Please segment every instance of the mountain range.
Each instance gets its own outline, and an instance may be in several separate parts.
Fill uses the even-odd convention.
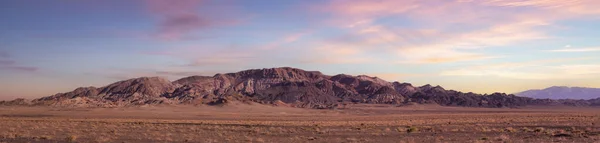
[[[530,90],[518,93],[515,94],[519,96],[534,98],[539,99],[582,99],[587,100],[591,99],[600,98],[600,88],[596,88],[574,87],[558,86],[554,86],[545,89],[537,90]]]
[[[328,109],[343,107],[348,104],[360,103],[367,104],[393,104],[397,105],[416,104],[438,104],[444,106],[482,107],[498,108],[505,107],[517,107],[531,105],[560,105],[583,106],[595,106],[600,105],[600,99],[590,100],[565,100],[535,99],[527,97],[522,97],[503,93],[485,94],[468,93],[452,90],[447,90],[440,86],[425,85],[421,86],[414,86],[410,83],[390,82],[374,77],[363,75],[356,76],[341,74],[330,76],[317,71],[306,71],[301,69],[286,67],[281,68],[253,69],[233,73],[219,74],[212,76],[192,76],[173,81],[158,77],[143,77],[121,81],[102,87],[82,87],[70,92],[60,93],[54,95],[32,100],[19,99],[11,101],[1,101],[0,105],[56,106],[61,107],[118,107],[160,104],[223,105],[232,102],[241,102],[251,104],[270,104],[280,106],[285,106],[305,108]]]

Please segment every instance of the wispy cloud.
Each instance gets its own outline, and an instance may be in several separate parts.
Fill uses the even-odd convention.
[[[10,60],[4,60],[0,59],[0,66],[7,65],[13,65],[17,62]]]
[[[564,19],[569,17],[557,11],[571,11],[576,8],[584,6],[588,1],[569,0],[564,3],[541,0],[453,0],[449,1],[391,0],[380,0],[376,1],[364,0],[349,1],[337,0],[332,0],[322,5],[317,6],[321,16],[325,11],[332,16],[326,18],[323,27],[342,31],[337,35],[329,33],[325,34],[318,31],[293,31],[286,34],[282,34],[271,42],[264,45],[246,45],[242,48],[231,50],[223,46],[218,50],[207,50],[200,52],[196,50],[170,50],[159,53],[148,53],[155,55],[171,55],[189,60],[191,66],[222,65],[236,65],[266,61],[260,56],[269,55],[284,55],[291,53],[285,57],[289,64],[296,60],[301,64],[353,64],[372,63],[429,64],[487,60],[506,57],[506,55],[485,53],[483,49],[492,48],[517,47],[522,43],[555,38],[544,28],[552,28],[555,21]],[[176,16],[164,16],[174,19],[191,11],[202,4],[197,1],[192,1],[197,4],[174,4],[170,6],[159,7],[156,11],[162,14]],[[310,47],[296,48],[278,48],[303,39],[309,35],[318,35],[324,39],[312,38],[302,42]],[[550,16],[541,16],[547,13],[560,13],[558,17]],[[198,15],[190,21],[202,21],[204,17]],[[403,26],[402,23],[409,23],[419,26]],[[186,31],[192,31],[203,27],[197,27]],[[401,19],[394,23],[392,19]]]
[[[416,63],[425,63],[429,64],[438,63],[448,63],[455,62],[468,61],[479,60],[488,59],[499,58],[495,56],[490,56],[479,54],[472,54],[464,53],[460,53],[458,54],[452,54],[444,55],[432,56],[425,58],[417,60]],[[402,63],[412,63],[410,62],[399,62]]]
[[[483,4],[496,6],[515,7],[528,7],[539,8],[545,10],[549,10],[547,11],[552,12],[547,14],[562,14],[559,16],[573,16],[585,14],[600,14],[600,9],[594,8],[600,4],[600,1],[592,0],[563,0],[559,1],[551,0],[481,0]]]
[[[485,55],[478,49],[512,45],[535,40],[545,39],[549,37],[545,31],[540,30],[540,27],[545,27],[552,24],[546,19],[537,18],[532,14],[517,13],[498,8],[483,6],[480,1],[437,1],[433,2],[413,0],[400,1],[394,0],[365,1],[361,0],[353,1],[338,1],[334,0],[325,9],[335,15],[332,19],[334,26],[347,31],[352,35],[347,39],[352,45],[346,47],[359,48],[364,51],[380,51],[379,55],[387,55],[388,60],[395,60],[399,63],[435,63],[456,62],[487,59],[501,57],[497,55]],[[395,19],[405,19],[409,23],[422,24],[417,27],[406,28],[397,25],[382,23],[381,20]],[[456,27],[448,27],[454,24],[459,24],[471,27],[456,31]],[[494,15],[493,19],[488,18]]]
[[[223,13],[226,11],[218,12],[212,12],[208,13],[200,10],[205,7],[201,6],[205,0],[146,0],[150,10],[154,14],[158,17],[160,21],[158,25],[159,38],[167,40],[172,40],[184,38],[192,33],[202,30],[224,25],[230,25],[236,23],[236,20],[228,19],[214,15],[209,15],[207,14]]]
[[[529,6],[533,7],[550,8],[554,8],[567,7],[576,5],[581,4],[581,3],[586,0],[565,0],[561,1],[543,0],[483,0],[484,4],[500,6],[517,7]]]
[[[17,64],[15,61],[9,60],[0,60],[0,70],[18,71],[25,72],[34,72],[38,70],[38,68],[37,67],[33,67],[18,65]]]
[[[600,65],[565,64],[567,62],[587,60],[594,59],[591,57],[586,57],[582,58],[570,58],[558,59],[540,60],[517,63],[505,63],[485,65],[466,67],[444,71],[439,74],[442,76],[494,76],[506,78],[519,79],[551,80],[552,79],[574,79],[587,77],[587,75],[600,73]]]
[[[20,65],[15,61],[11,59],[10,60],[10,56],[8,52],[0,52],[0,70],[18,71],[21,72],[34,72],[38,70],[38,68],[36,67],[32,67]]]
[[[29,72],[33,72],[38,71],[38,68],[36,67],[19,66],[0,66],[0,70],[7,70],[16,71]]]
[[[600,51],[600,47],[596,47],[592,48],[567,48],[561,49],[547,50],[550,52],[593,52]]]
[[[404,61],[420,63],[438,63],[453,62],[477,60],[481,60],[502,57],[499,55],[489,55],[473,52],[474,50],[492,47],[505,46],[527,41],[543,39],[547,37],[545,34],[539,31],[532,30],[532,27],[544,25],[544,23],[533,21],[521,21],[521,22],[506,24],[501,24],[495,25],[487,29],[464,33],[452,34],[444,40],[433,41],[427,44],[409,45],[397,48],[397,53],[406,59],[402,60]]]

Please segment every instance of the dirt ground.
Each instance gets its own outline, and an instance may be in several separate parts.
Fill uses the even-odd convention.
[[[275,142],[279,143],[306,142],[324,142],[328,143],[341,142],[457,142],[600,142],[600,108],[538,107],[528,107],[520,109],[499,109],[442,107],[431,105],[417,105],[402,107],[387,105],[350,105],[343,109],[327,110],[304,109],[253,104],[232,103],[224,106],[156,106],[117,108],[73,108],[25,107],[0,107],[0,142],[145,142]]]

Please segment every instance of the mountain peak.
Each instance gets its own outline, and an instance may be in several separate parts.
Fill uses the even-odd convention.
[[[246,70],[234,73],[229,73],[225,74],[225,75],[233,77],[250,78],[283,78],[293,80],[293,79],[304,78],[317,78],[323,76],[320,72],[316,71],[306,71],[301,69],[288,67],[280,67],[278,68],[272,68],[254,69]]]

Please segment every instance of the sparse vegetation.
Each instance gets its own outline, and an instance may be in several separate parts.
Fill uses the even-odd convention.
[[[71,135],[66,137],[66,141],[71,142],[72,142],[76,141],[77,137],[78,136]]]
[[[512,133],[516,132],[516,129],[515,129],[511,127],[508,127],[503,130],[506,132]]]
[[[544,132],[545,129],[542,127],[538,127],[534,129],[534,132],[541,133],[539,132]]]
[[[188,106],[171,110],[149,107],[137,109],[97,109],[81,111],[63,109],[50,111],[48,110],[15,112],[0,108],[0,142],[156,142],[234,142],[238,141],[259,142],[398,142],[402,141],[423,142],[548,142],[556,141],[567,142],[592,142],[596,139],[600,139],[600,133],[593,127],[586,127],[597,119],[596,110],[591,113],[537,112],[527,111],[528,118],[523,118],[518,109],[500,109],[496,110],[478,109],[452,109],[454,112],[445,112],[441,117],[439,113],[425,111],[403,110],[383,108],[361,107],[361,110],[349,110],[357,107],[348,108],[344,111],[320,111],[291,108],[275,112],[281,108],[263,110],[253,105],[253,111],[240,112],[236,110],[245,108],[228,109],[229,105],[221,107],[197,107],[191,111]],[[44,117],[27,115],[34,114],[52,114],[58,117]],[[90,118],[101,115],[112,118]],[[508,110],[512,111],[510,113],[496,112]],[[481,110],[486,113],[471,112]],[[17,114],[25,114],[18,116],[7,116]],[[275,114],[273,113],[285,112],[285,114]]]
[[[419,131],[418,128],[414,127],[409,127],[406,131],[407,133],[411,133]]]
[[[40,136],[39,138],[43,140],[49,140],[53,138],[50,136]]]
[[[405,130],[405,128],[397,127],[396,130],[398,132],[404,132]]]

